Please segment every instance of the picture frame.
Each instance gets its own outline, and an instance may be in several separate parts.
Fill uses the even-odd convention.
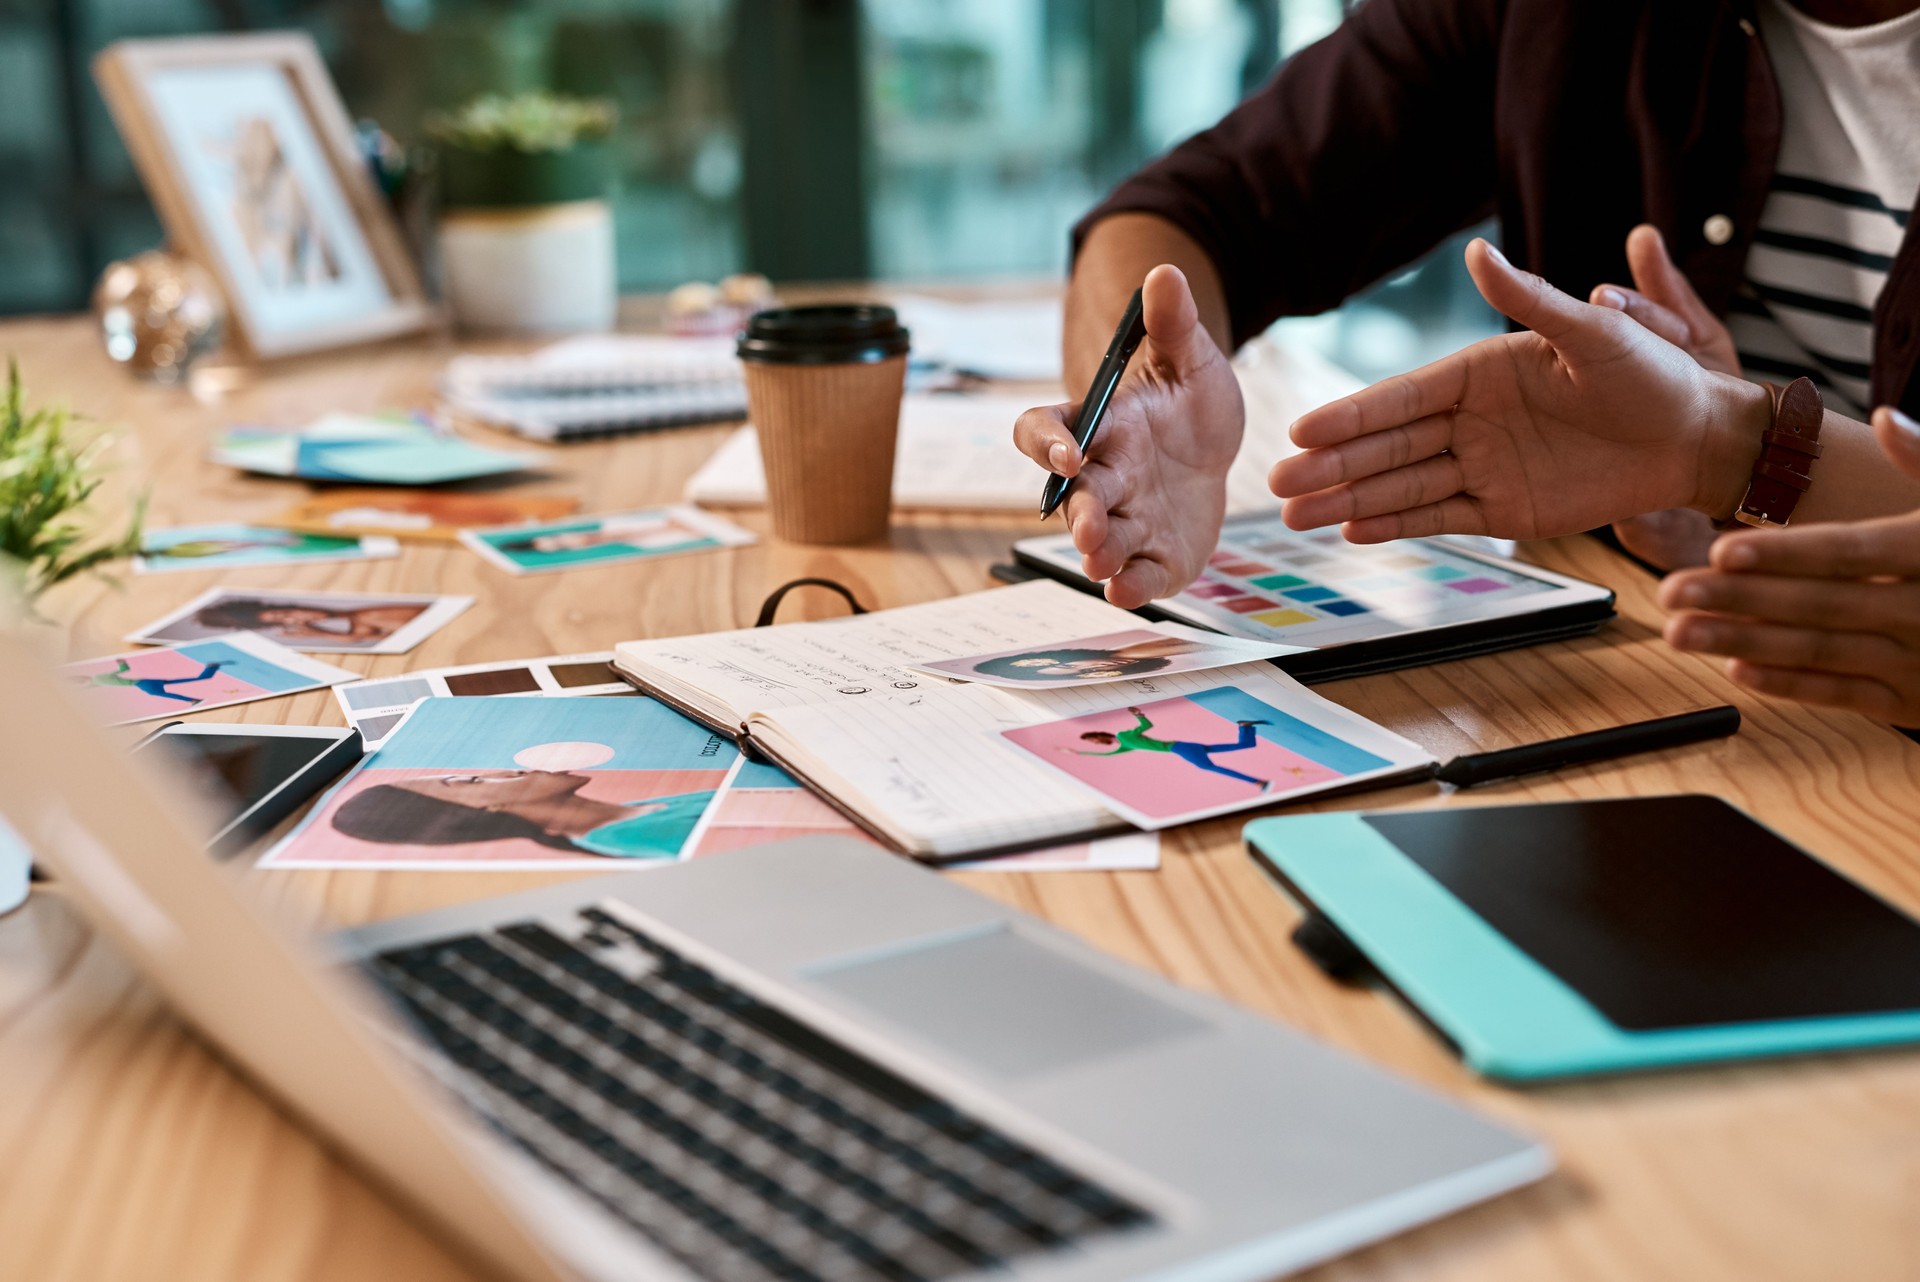
[[[312,39],[302,32],[118,41],[94,58],[93,75],[173,247],[210,271],[228,302],[230,343],[245,357],[269,360],[419,331],[435,322],[439,311],[428,299],[403,237],[358,152],[351,122]]]

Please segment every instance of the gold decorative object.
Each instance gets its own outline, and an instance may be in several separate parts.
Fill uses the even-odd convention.
[[[210,275],[190,260],[157,249],[107,265],[94,292],[93,307],[110,358],[153,380],[171,385],[183,379],[193,361],[219,344],[226,308]]]

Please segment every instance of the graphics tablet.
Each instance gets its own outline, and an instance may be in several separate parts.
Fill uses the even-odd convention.
[[[1337,530],[1298,532],[1286,528],[1278,513],[1255,513],[1229,519],[1207,568],[1193,586],[1142,611],[1232,635],[1313,648],[1273,661],[1300,680],[1327,680],[1468,656],[1591,633],[1613,616],[1613,594],[1608,589],[1542,569],[1466,550],[1444,540],[1406,540],[1374,545],[1349,544]],[[1084,575],[1070,536],[1063,533],[1022,540],[1013,548],[1019,565],[1090,592],[1100,589]]]
[[[1254,821],[1244,831],[1251,851],[1328,936],[1330,927],[1457,1047],[1469,1066],[1492,1077],[1539,1079],[1740,1058],[1920,1042],[1920,924],[1715,797],[1672,796],[1542,805],[1298,816]]]

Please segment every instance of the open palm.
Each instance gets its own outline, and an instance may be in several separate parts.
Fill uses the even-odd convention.
[[[1179,591],[1196,577],[1215,548],[1226,503],[1225,478],[1239,447],[1245,406],[1228,360],[1202,327],[1184,277],[1171,266],[1156,268],[1145,283],[1143,303],[1147,334],[1127,378],[1113,396],[1098,434],[1083,458],[1069,433],[1078,404],[1053,405],[1026,411],[1015,426],[1015,441],[1025,454],[1052,471],[1076,478],[1064,510],[1087,576],[1105,583],[1107,599],[1127,608]]]
[[[1302,417],[1291,433],[1304,452],[1275,466],[1270,478],[1273,491],[1285,499],[1288,525],[1303,529],[1344,522],[1348,539],[1362,543],[1455,532],[1532,539],[1575,532],[1648,511],[1695,504],[1710,430],[1739,381],[1702,369],[1690,355],[1617,311],[1580,302],[1512,266],[1483,240],[1468,246],[1467,266],[1490,303],[1531,330],[1485,340],[1419,370],[1387,380]]]

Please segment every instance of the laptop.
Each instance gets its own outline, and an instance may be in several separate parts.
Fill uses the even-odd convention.
[[[1230,1282],[1285,1273],[1538,1179],[1552,1164],[1542,1145],[1265,1019],[1117,961],[1034,919],[861,842],[811,838],[517,894],[314,939],[272,922],[200,848],[185,782],[114,752],[68,692],[14,638],[0,635],[0,701],[19,728],[0,748],[0,809],[62,886],[216,1049],[491,1276],[524,1280],[665,1278],[752,1282],[945,1282],[982,1275],[1043,1282],[1142,1277]]]

